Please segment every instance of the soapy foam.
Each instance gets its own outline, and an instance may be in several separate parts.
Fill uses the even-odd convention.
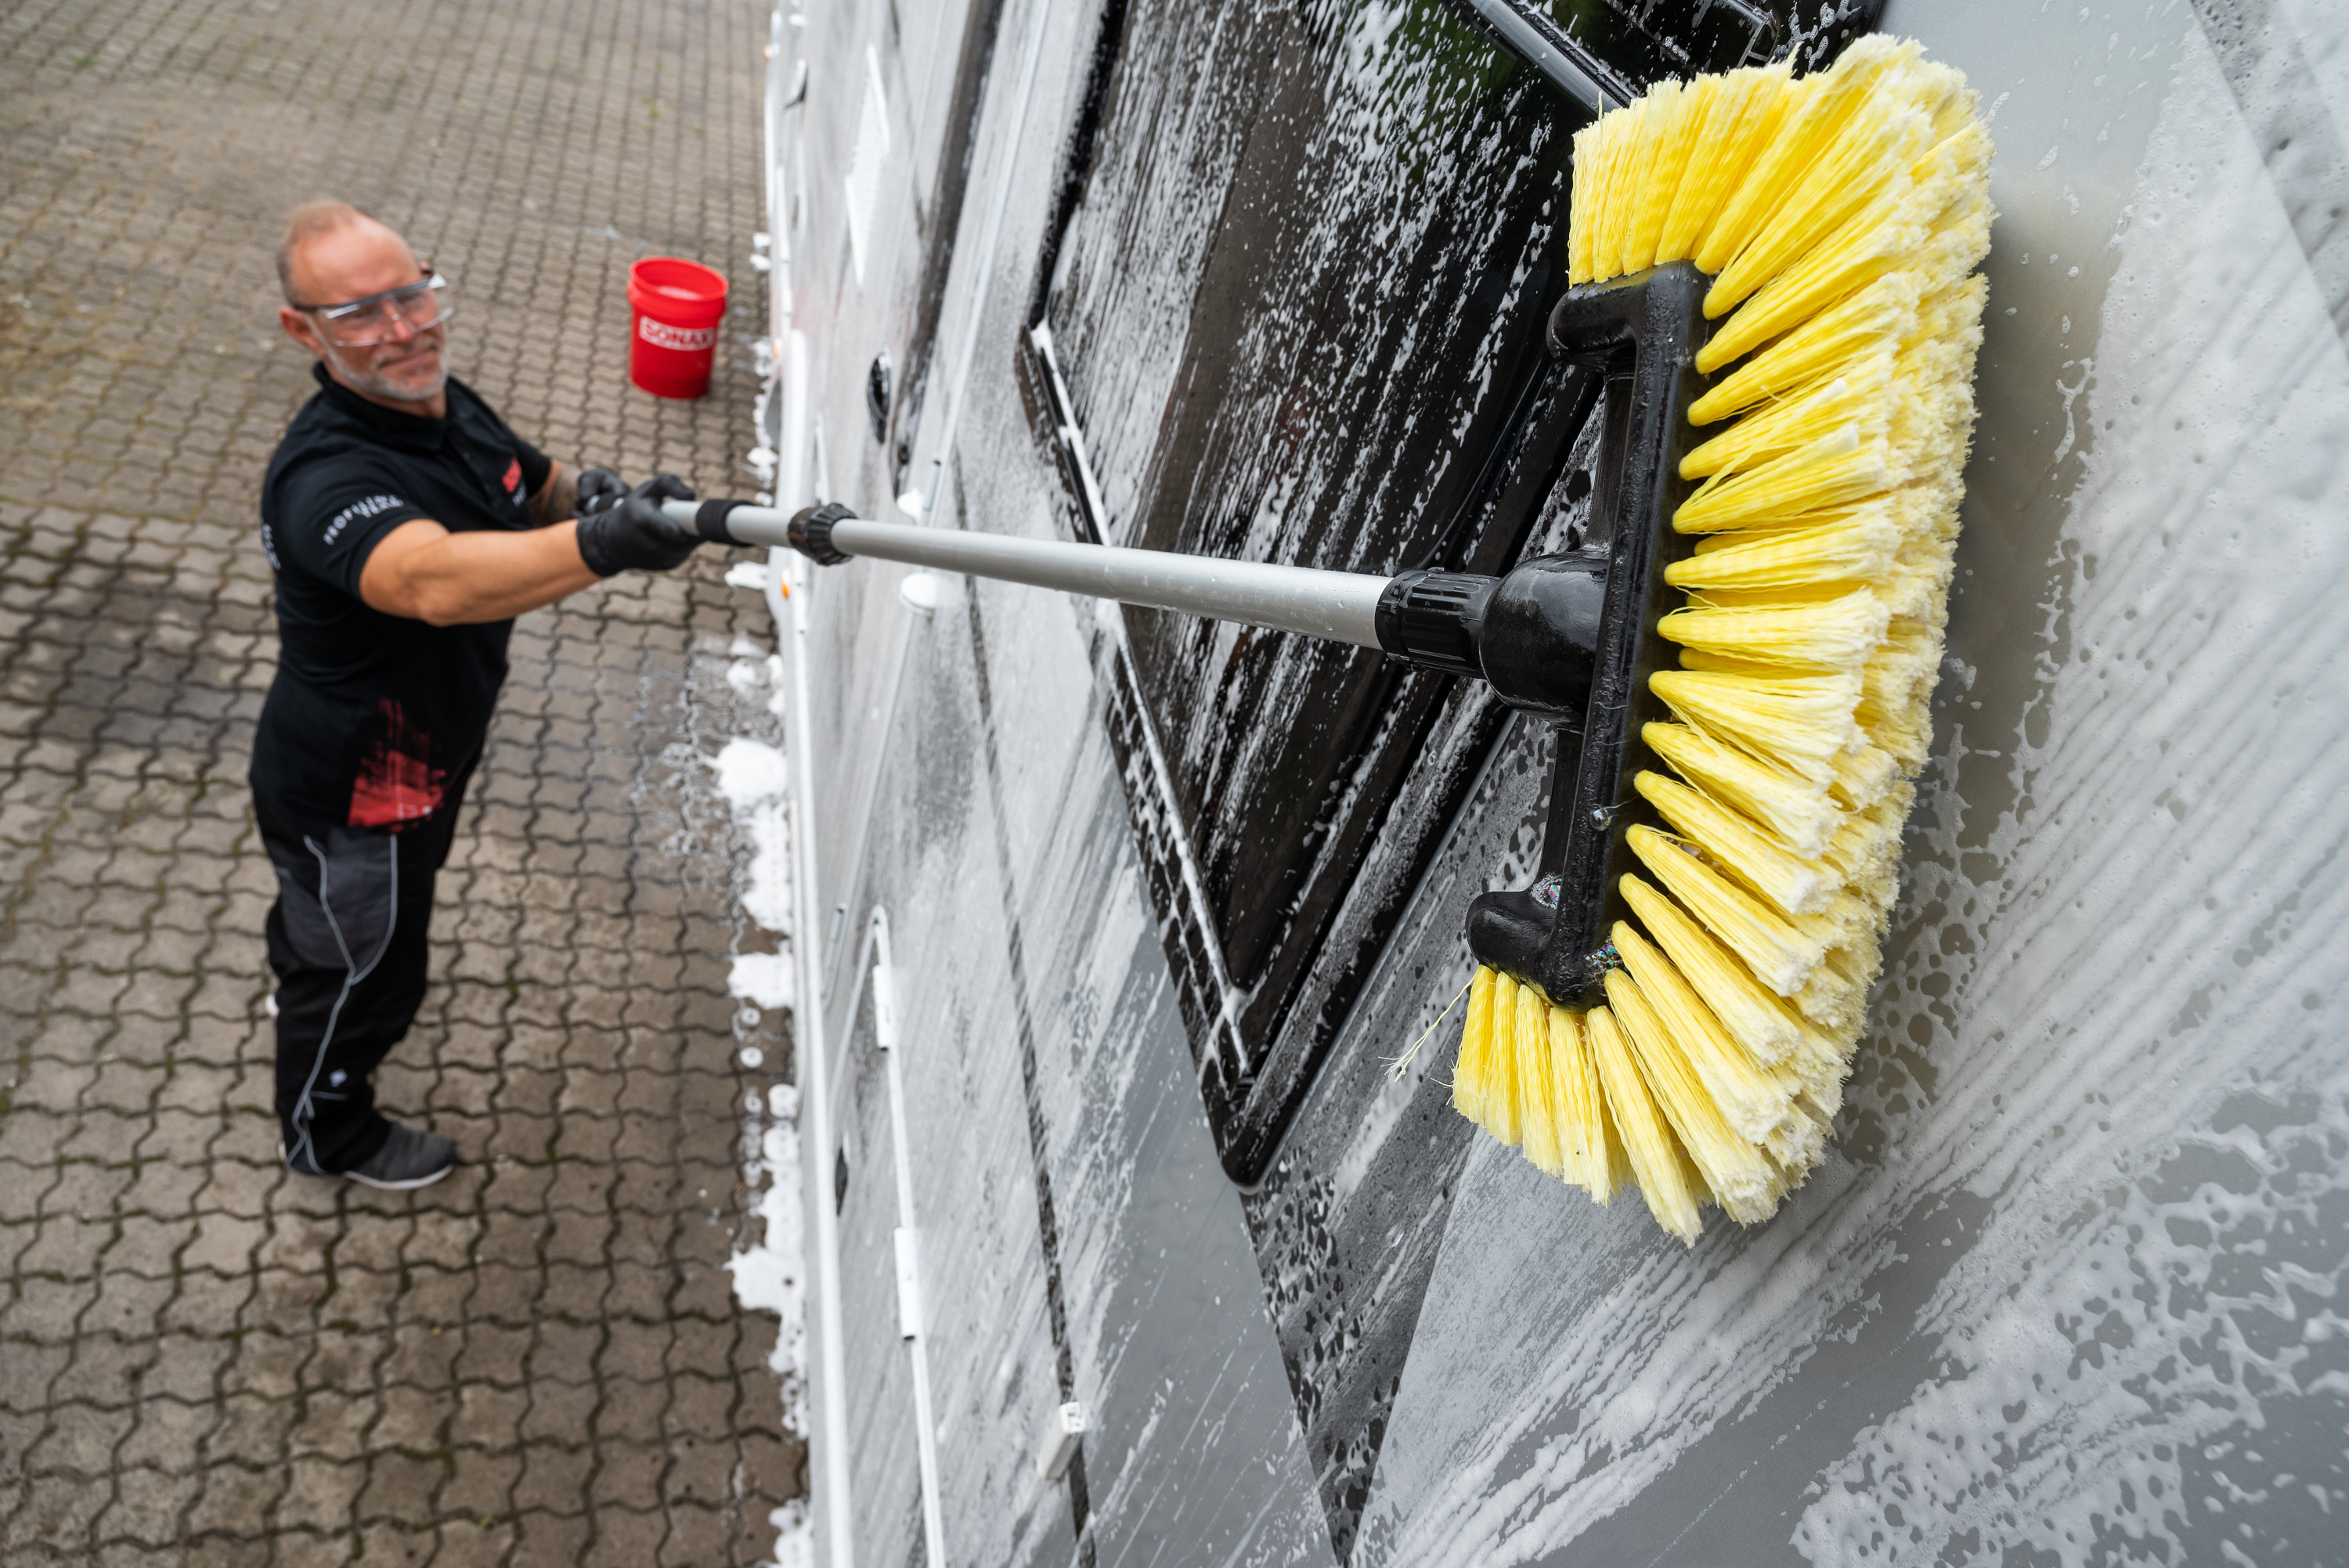
[[[740,895],[741,907],[761,929],[790,935],[792,885],[787,765],[781,752],[774,747],[740,737],[730,740],[712,761],[719,791],[731,806],[739,830],[750,840],[751,853]],[[746,980],[737,979],[735,995],[750,995]],[[738,975],[742,973],[743,959],[737,958]],[[785,1006],[785,1001],[761,1005]]]
[[[749,1004],[735,1018],[734,1036],[740,1068],[754,1071],[786,1056],[754,1042],[770,1038],[760,1010],[788,1010],[794,1005],[796,975],[790,939],[792,885],[789,815],[789,769],[776,745],[737,733],[712,755],[699,742],[677,748],[664,759],[679,769],[685,826],[671,842],[682,853],[698,846],[726,851],[728,881],[735,895],[738,935],[744,923],[781,935],[779,953],[737,953],[731,959],[729,992]],[[807,1430],[804,1220],[800,1196],[799,1094],[792,1083],[750,1088],[739,1110],[743,1184],[754,1195],[748,1212],[757,1241],[738,1245],[726,1264],[741,1309],[776,1313],[780,1327],[770,1364],[778,1376],[786,1430]],[[781,712],[781,660],[739,635],[725,651],[726,663],[690,682],[689,693],[706,693],[692,723],[762,727],[755,715]],[[778,1532],[770,1568],[811,1568],[814,1553],[805,1499],[772,1510],[770,1522]],[[711,804],[720,809],[734,832],[711,834],[707,819]]]

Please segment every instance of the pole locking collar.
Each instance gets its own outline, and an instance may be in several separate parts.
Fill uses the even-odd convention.
[[[850,560],[849,555],[834,547],[832,535],[836,523],[854,518],[853,510],[838,502],[809,507],[793,515],[787,527],[787,539],[792,546],[822,566],[837,565]]]

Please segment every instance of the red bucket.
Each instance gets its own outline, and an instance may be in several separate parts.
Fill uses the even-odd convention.
[[[721,274],[698,263],[675,257],[647,257],[631,264],[627,291],[631,310],[630,381],[640,389],[663,397],[688,399],[704,396],[709,382],[719,321],[725,309],[729,284]]]

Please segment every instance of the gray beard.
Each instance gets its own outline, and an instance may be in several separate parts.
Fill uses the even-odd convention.
[[[396,401],[421,403],[440,395],[445,388],[447,375],[445,369],[434,376],[429,384],[419,387],[413,383],[395,384],[388,377],[370,371],[357,371],[344,366],[344,377],[355,387],[377,397]]]
[[[441,394],[447,383],[446,351],[444,345],[441,369],[425,385],[410,382],[399,384],[376,371],[350,366],[336,355],[335,367],[341,379],[353,387],[371,396],[399,402],[423,403]]]

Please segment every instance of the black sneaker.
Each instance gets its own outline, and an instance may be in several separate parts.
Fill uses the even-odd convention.
[[[449,1138],[394,1124],[386,1142],[372,1159],[342,1173],[364,1185],[388,1190],[419,1189],[446,1176],[456,1164],[456,1147]]]
[[[388,1139],[373,1157],[359,1166],[340,1172],[329,1173],[298,1170],[288,1158],[288,1168],[303,1174],[340,1174],[367,1186],[387,1190],[411,1190],[429,1185],[450,1173],[456,1162],[456,1147],[450,1139],[393,1123]],[[281,1140],[281,1158],[287,1158]]]

